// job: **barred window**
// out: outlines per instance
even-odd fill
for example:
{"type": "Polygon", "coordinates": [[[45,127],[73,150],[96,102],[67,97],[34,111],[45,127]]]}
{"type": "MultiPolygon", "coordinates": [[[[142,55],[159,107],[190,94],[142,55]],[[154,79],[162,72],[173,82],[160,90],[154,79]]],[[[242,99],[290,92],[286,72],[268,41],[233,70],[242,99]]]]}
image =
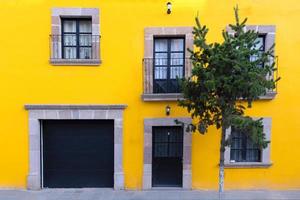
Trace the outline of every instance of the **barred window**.
{"type": "Polygon", "coordinates": [[[230,160],[233,162],[261,162],[261,149],[251,141],[251,140],[247,135],[247,134],[233,127],[232,126],[231,133],[231,143],[230,156],[230,160]]]}

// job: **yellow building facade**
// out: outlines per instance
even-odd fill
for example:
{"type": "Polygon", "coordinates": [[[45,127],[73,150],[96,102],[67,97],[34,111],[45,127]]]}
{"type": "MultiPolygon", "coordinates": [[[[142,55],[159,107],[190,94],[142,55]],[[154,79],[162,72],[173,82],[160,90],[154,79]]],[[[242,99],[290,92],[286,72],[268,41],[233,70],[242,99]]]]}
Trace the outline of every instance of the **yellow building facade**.
{"type": "MultiPolygon", "coordinates": [[[[167,2],[160,0],[117,0],[113,1],[77,0],[1,0],[0,5],[1,26],[0,49],[1,110],[0,143],[0,188],[22,188],[37,189],[45,187],[45,183],[55,187],[49,179],[43,176],[51,167],[45,168],[49,154],[44,151],[47,145],[52,145],[46,139],[46,121],[107,120],[113,121],[114,142],[113,157],[113,186],[117,189],[150,189],[157,180],[152,178],[155,174],[154,166],[154,140],[154,127],[175,127],[174,119],[180,118],[189,121],[189,114],[177,105],[176,99],[180,96],[176,91],[161,93],[153,87],[163,87],[164,82],[156,82],[158,78],[172,77],[172,73],[183,76],[190,73],[190,64],[183,58],[188,57],[186,47],[192,46],[192,28],[194,24],[194,17],[198,14],[201,22],[209,27],[208,40],[213,41],[222,41],[221,32],[230,23],[234,22],[233,7],[238,3],[241,17],[248,17],[248,26],[264,34],[266,43],[276,41],[275,52],[278,56],[279,73],[282,78],[275,93],[254,103],[253,108],[247,111],[250,116],[266,118],[266,129],[271,140],[267,154],[261,152],[257,161],[244,163],[233,162],[232,158],[228,158],[228,165],[225,171],[225,189],[300,189],[300,160],[298,116],[300,112],[298,103],[300,80],[297,76],[299,60],[296,54],[300,46],[300,29],[297,25],[300,18],[300,3],[296,0],[283,1],[275,0],[256,1],[252,0],[235,1],[205,0],[171,0],[171,13],[167,14],[167,2]],[[154,58],[165,59],[169,56],[178,59],[175,64],[178,68],[165,74],[162,62],[154,58]],[[170,106],[170,114],[166,115],[166,106],[170,106]]],[[[218,186],[218,169],[220,132],[211,127],[206,135],[183,133],[181,152],[173,153],[184,156],[180,166],[181,187],[195,189],[216,190],[218,186]]],[[[170,172],[175,164],[170,166],[170,172]]]]}

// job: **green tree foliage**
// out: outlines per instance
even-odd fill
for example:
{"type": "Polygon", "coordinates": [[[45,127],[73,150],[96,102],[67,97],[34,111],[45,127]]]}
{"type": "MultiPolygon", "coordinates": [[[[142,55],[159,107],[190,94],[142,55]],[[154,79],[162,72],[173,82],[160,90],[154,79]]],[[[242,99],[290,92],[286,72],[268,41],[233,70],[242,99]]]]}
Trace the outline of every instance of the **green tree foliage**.
{"type": "Polygon", "coordinates": [[[196,19],[196,25],[193,30],[194,38],[194,50],[188,49],[191,54],[190,58],[193,65],[192,76],[181,80],[182,90],[184,96],[183,100],[179,100],[179,105],[187,109],[193,119],[194,123],[187,126],[190,131],[198,131],[204,135],[207,131],[208,127],[214,125],[217,129],[222,128],[221,146],[220,153],[220,166],[224,166],[224,155],[225,145],[230,143],[225,141],[225,130],[231,126],[234,126],[248,134],[248,137],[261,148],[265,148],[268,144],[263,129],[262,119],[255,120],[244,114],[245,109],[251,107],[253,101],[266,94],[267,90],[272,90],[279,79],[273,80],[273,73],[276,69],[273,54],[274,45],[269,49],[263,53],[253,47],[257,44],[258,33],[254,31],[250,30],[245,31],[247,19],[240,22],[238,12],[237,6],[234,10],[235,14],[235,23],[228,26],[233,30],[234,34],[224,31],[222,32],[223,42],[219,43],[209,43],[206,38],[208,32],[208,28],[200,24],[198,17],[196,19]]]}
{"type": "MultiPolygon", "coordinates": [[[[243,106],[242,102],[247,101],[248,107],[252,107],[252,102],[261,96],[266,94],[267,90],[275,89],[276,80],[267,77],[272,77],[273,73],[276,69],[273,54],[274,45],[264,53],[254,48],[259,34],[251,30],[245,31],[247,18],[240,23],[237,8],[235,8],[236,24],[230,24],[229,26],[236,34],[231,34],[226,31],[222,32],[224,41],[221,43],[208,43],[206,39],[208,28],[201,25],[198,18],[196,18],[196,26],[193,31],[194,39],[195,51],[189,49],[193,66],[192,75],[181,82],[184,99],[179,101],[179,105],[187,109],[193,119],[199,120],[199,124],[192,124],[188,127],[193,131],[197,130],[202,134],[206,133],[208,126],[215,125],[218,129],[224,126],[227,128],[233,125],[243,128],[243,125],[253,132],[257,132],[262,126],[261,119],[256,121],[244,116],[244,110],[247,108],[243,106]],[[249,128],[256,125],[256,128],[249,128]],[[249,58],[256,58],[255,60],[249,58]]],[[[257,137],[253,137],[254,142],[259,143],[257,137]]],[[[256,136],[263,136],[263,134],[255,133],[256,136]]]]}

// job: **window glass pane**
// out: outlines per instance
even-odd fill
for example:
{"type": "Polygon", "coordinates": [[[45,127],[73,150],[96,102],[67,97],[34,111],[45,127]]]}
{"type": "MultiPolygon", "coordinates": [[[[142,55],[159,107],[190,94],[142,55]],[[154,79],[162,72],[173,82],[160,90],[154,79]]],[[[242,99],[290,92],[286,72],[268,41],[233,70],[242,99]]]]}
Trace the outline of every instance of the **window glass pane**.
{"type": "Polygon", "coordinates": [[[252,142],[250,138],[248,138],[247,141],[247,148],[258,148],[257,145],[256,145],[252,142]]]}
{"type": "Polygon", "coordinates": [[[79,37],[79,42],[80,46],[92,46],[92,35],[90,34],[81,34],[79,37]]]}
{"type": "Polygon", "coordinates": [[[166,131],[165,130],[165,129],[160,128],[156,128],[155,131],[154,138],[155,142],[167,142],[168,140],[168,135],[166,131]]]}
{"type": "Polygon", "coordinates": [[[184,64],[183,53],[171,53],[171,65],[182,65],[184,64]]]}
{"type": "Polygon", "coordinates": [[[91,59],[91,56],[92,52],[91,51],[91,47],[81,47],[80,50],[80,59],[91,59]]]}
{"type": "Polygon", "coordinates": [[[260,154],[261,150],[259,148],[257,144],[256,146],[256,144],[252,142],[250,138],[247,138],[247,142],[246,146],[247,146],[246,156],[246,160],[250,162],[260,162],[260,154]]]}
{"type": "Polygon", "coordinates": [[[168,143],[156,143],[154,147],[154,157],[167,157],[168,155],[168,143]]]}
{"type": "Polygon", "coordinates": [[[64,32],[76,32],[76,21],[74,20],[64,20],[63,22],[63,26],[64,32]]]}
{"type": "Polygon", "coordinates": [[[168,47],[168,40],[166,39],[155,39],[155,52],[167,51],[168,47]]]}
{"type": "Polygon", "coordinates": [[[155,74],[154,78],[157,79],[167,79],[167,67],[155,67],[155,74]]]}
{"type": "Polygon", "coordinates": [[[257,60],[258,60],[259,57],[262,52],[264,52],[264,38],[263,36],[259,36],[256,40],[255,42],[257,42],[256,46],[255,44],[253,48],[254,49],[258,50],[260,51],[259,55],[252,56],[250,57],[250,61],[253,62],[257,60]]]}
{"type": "Polygon", "coordinates": [[[242,151],[240,150],[231,150],[230,153],[230,160],[237,162],[241,162],[242,160],[242,151]]]}
{"type": "Polygon", "coordinates": [[[64,58],[67,59],[76,59],[76,47],[64,47],[64,58]]]}
{"type": "Polygon", "coordinates": [[[171,67],[170,70],[170,78],[172,79],[183,78],[183,67],[171,67]]]}
{"type": "Polygon", "coordinates": [[[231,148],[236,149],[242,149],[242,139],[236,138],[232,138],[231,148]]]}
{"type": "Polygon", "coordinates": [[[258,60],[259,57],[255,55],[252,55],[250,58],[251,63],[252,62],[256,62],[254,61],[258,60]]]}
{"type": "Polygon", "coordinates": [[[171,51],[184,51],[184,39],[171,39],[171,51]]]}
{"type": "Polygon", "coordinates": [[[257,41],[257,43],[258,44],[254,45],[254,49],[262,51],[264,51],[264,38],[265,37],[261,36],[259,37],[255,40],[255,44],[257,41]]]}
{"type": "Polygon", "coordinates": [[[247,150],[246,157],[246,161],[249,162],[260,162],[260,153],[258,149],[249,149],[251,150],[247,150]]]}
{"type": "Polygon", "coordinates": [[[171,130],[169,137],[169,141],[172,142],[180,142],[184,139],[182,139],[183,135],[181,131],[181,129],[176,129],[178,128],[171,130]]]}
{"type": "Polygon", "coordinates": [[[251,140],[251,139],[246,136],[246,133],[244,133],[234,128],[232,128],[231,137],[231,145],[230,156],[230,160],[234,160],[236,162],[260,162],[260,152],[261,152],[257,145],[254,144],[251,140]]]}
{"type": "Polygon", "coordinates": [[[91,33],[92,31],[92,22],[89,20],[83,20],[79,21],[79,32],[86,32],[91,33]]]}
{"type": "Polygon", "coordinates": [[[155,53],[155,63],[156,67],[158,65],[166,65],[168,64],[167,53],[155,53]]]}
{"type": "Polygon", "coordinates": [[[237,162],[242,162],[243,160],[243,150],[244,152],[243,145],[243,133],[242,133],[238,130],[233,127],[232,126],[231,137],[231,145],[230,156],[230,160],[237,162]]]}
{"type": "Polygon", "coordinates": [[[64,34],[63,39],[64,37],[64,46],[76,46],[77,41],[76,40],[76,35],[74,34],[64,34]]]}
{"type": "Polygon", "coordinates": [[[170,143],[169,146],[169,157],[181,157],[182,155],[182,148],[180,144],[178,143],[170,143]]]}

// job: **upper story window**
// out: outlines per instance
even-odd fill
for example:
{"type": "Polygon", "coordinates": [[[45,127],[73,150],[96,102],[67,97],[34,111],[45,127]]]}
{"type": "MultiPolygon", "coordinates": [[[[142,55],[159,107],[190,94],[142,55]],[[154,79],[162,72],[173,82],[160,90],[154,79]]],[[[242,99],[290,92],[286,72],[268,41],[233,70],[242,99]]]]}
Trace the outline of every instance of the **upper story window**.
{"type": "Polygon", "coordinates": [[[54,65],[99,65],[101,61],[100,60],[100,34],[99,13],[99,9],[95,8],[52,8],[52,20],[50,40],[50,63],[54,65]]]}
{"type": "Polygon", "coordinates": [[[187,49],[193,49],[193,45],[194,37],[192,32],[194,27],[145,27],[145,33],[143,67],[143,90],[142,99],[145,101],[176,101],[177,99],[182,97],[180,90],[178,79],[191,76],[192,64],[189,58],[189,53],[187,49]]]}
{"type": "MultiPolygon", "coordinates": [[[[266,51],[265,44],[265,37],[267,36],[263,35],[259,35],[255,42],[257,44],[253,47],[254,49],[259,51],[259,55],[260,55],[266,51]]],[[[249,59],[252,61],[256,61],[258,58],[258,56],[253,56],[249,59]]],[[[263,65],[262,66],[263,68],[263,65]]]]}
{"type": "MultiPolygon", "coordinates": [[[[274,25],[249,25],[245,27],[245,31],[251,30],[256,32],[260,35],[259,36],[256,41],[257,43],[253,48],[257,50],[262,53],[268,50],[273,46],[275,42],[276,28],[274,25]]],[[[268,90],[265,95],[258,97],[261,99],[274,99],[277,93],[277,85],[276,85],[274,90],[268,90]]],[[[274,51],[272,57],[269,58],[271,62],[275,62],[275,66],[278,70],[277,56],[276,58],[274,51]]],[[[278,76],[278,72],[277,70],[272,73],[272,74],[267,76],[268,79],[276,79],[278,76]]],[[[225,27],[229,34],[234,34],[234,32],[229,26],[225,27]]],[[[258,59],[258,57],[256,56],[252,56],[249,60],[254,61],[258,59]]],[[[260,64],[261,67],[265,66],[263,65],[265,64],[260,64]]]]}
{"type": "Polygon", "coordinates": [[[260,162],[261,160],[261,150],[258,146],[253,143],[249,137],[247,137],[247,134],[242,132],[238,129],[232,128],[231,131],[231,142],[230,157],[230,161],[233,162],[260,162]]]}
{"type": "Polygon", "coordinates": [[[185,42],[184,38],[158,38],[160,37],[154,39],[154,72],[153,89],[154,93],[179,93],[180,91],[178,80],[179,79],[184,77],[184,68],[185,64],[184,60],[185,56],[185,42]]]}
{"type": "Polygon", "coordinates": [[[64,18],[66,19],[62,19],[62,58],[65,59],[91,59],[92,57],[92,23],[91,19],[70,19],[64,18]]]}

